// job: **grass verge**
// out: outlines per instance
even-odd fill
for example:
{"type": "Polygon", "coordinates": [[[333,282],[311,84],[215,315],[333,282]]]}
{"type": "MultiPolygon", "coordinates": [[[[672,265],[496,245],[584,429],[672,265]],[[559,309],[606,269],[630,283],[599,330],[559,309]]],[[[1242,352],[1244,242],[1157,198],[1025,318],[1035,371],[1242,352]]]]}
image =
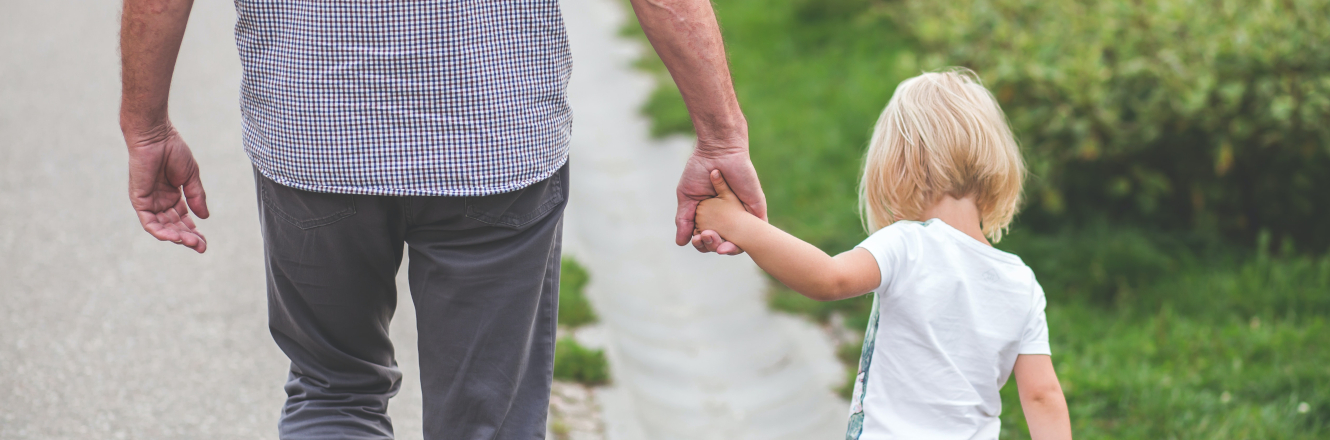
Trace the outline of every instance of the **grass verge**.
{"type": "MultiPolygon", "coordinates": [[[[556,341],[554,367],[554,378],[558,380],[572,381],[588,385],[599,385],[608,383],[610,377],[608,363],[603,350],[587,348],[579,344],[574,338],[565,336],[556,341]]],[[[565,257],[561,262],[558,320],[558,324],[561,328],[572,330],[596,322],[597,317],[585,294],[585,288],[590,280],[589,272],[573,258],[565,257]]]]}

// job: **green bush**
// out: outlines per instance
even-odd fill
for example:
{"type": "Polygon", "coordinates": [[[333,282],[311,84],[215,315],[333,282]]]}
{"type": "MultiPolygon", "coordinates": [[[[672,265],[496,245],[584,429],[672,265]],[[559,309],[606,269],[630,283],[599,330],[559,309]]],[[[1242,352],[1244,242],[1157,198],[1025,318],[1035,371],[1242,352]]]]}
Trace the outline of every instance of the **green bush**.
{"type": "Polygon", "coordinates": [[[555,359],[553,370],[553,377],[559,380],[572,381],[590,385],[598,385],[608,383],[609,379],[609,368],[603,350],[591,349],[582,346],[573,339],[566,337],[556,341],[555,359]]]}
{"type": "Polygon", "coordinates": [[[574,328],[596,322],[597,317],[586,296],[584,290],[589,281],[589,275],[585,269],[571,257],[565,257],[561,262],[558,320],[558,325],[574,328]]]}
{"type": "Polygon", "coordinates": [[[1033,208],[1021,220],[1043,227],[1071,220],[1107,218],[1159,228],[1219,233],[1251,243],[1259,230],[1268,229],[1278,237],[1293,236],[1307,249],[1325,250],[1330,241],[1330,113],[1330,0],[1154,0],[1126,1],[1034,0],[904,0],[868,13],[884,15],[918,41],[926,55],[908,62],[917,70],[960,64],[977,70],[1002,103],[1022,143],[1033,175],[1026,190],[1033,208]]]}

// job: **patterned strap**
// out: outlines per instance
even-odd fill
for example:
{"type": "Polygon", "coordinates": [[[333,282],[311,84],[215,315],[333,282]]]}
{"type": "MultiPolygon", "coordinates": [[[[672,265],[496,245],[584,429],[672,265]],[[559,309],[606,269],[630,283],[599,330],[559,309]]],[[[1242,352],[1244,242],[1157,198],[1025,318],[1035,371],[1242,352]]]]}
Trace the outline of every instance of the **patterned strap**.
{"type": "Polygon", "coordinates": [[[879,321],[879,297],[874,293],[872,308],[865,335],[851,402],[849,422],[846,434],[846,440],[859,440],[862,433],[864,418],[864,397],[867,387],[868,376],[874,350],[879,321]]]}

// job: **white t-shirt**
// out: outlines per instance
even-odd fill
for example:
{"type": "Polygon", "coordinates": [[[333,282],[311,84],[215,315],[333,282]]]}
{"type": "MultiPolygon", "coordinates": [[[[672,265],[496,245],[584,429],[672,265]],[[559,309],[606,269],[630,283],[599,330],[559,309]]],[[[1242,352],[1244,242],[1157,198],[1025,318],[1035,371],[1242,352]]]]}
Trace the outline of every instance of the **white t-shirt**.
{"type": "MultiPolygon", "coordinates": [[[[902,221],[877,231],[858,246],[871,252],[880,267],[882,283],[876,290],[878,307],[877,328],[865,360],[869,365],[855,394],[862,393],[862,440],[897,439],[962,439],[993,440],[999,438],[1001,402],[999,391],[1009,378],[1018,354],[1050,354],[1044,309],[1047,301],[1032,271],[1017,257],[984,244],[937,219],[924,222],[902,221]]],[[[856,394],[852,412],[861,408],[856,394]]]]}

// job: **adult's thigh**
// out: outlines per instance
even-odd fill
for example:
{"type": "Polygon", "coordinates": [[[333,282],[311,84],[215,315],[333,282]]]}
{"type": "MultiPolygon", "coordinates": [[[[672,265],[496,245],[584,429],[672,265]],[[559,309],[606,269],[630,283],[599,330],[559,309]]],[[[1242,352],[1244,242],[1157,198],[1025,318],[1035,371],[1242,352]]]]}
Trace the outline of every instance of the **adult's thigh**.
{"type": "Polygon", "coordinates": [[[563,209],[568,189],[566,168],[548,179],[516,192],[465,199],[461,205],[421,205],[406,237],[410,251],[409,276],[417,316],[427,439],[530,439],[543,437],[550,389],[556,321],[563,209]]]}
{"type": "Polygon", "coordinates": [[[398,391],[400,376],[387,330],[396,305],[395,275],[402,256],[402,223],[393,198],[312,192],[284,186],[256,173],[267,272],[270,328],[274,340],[292,362],[286,390],[288,397],[280,424],[281,438],[392,438],[392,429],[386,413],[388,399],[398,391]]]}

